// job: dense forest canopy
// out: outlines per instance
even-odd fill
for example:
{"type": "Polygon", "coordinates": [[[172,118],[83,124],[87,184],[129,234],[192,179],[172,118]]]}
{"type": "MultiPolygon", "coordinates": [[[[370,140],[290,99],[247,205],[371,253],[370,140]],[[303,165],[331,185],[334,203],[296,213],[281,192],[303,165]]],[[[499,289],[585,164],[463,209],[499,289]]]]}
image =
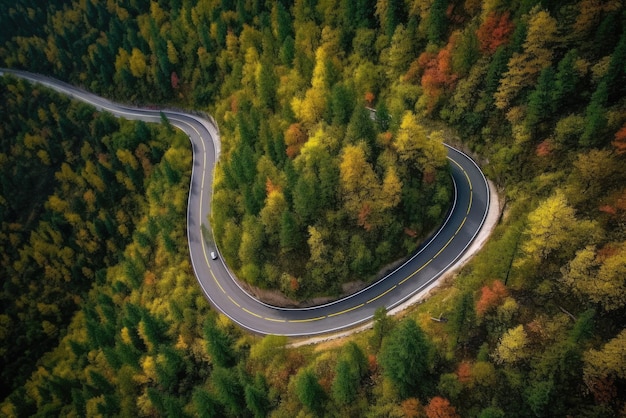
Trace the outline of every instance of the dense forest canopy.
{"type": "MultiPolygon", "coordinates": [[[[62,64],[63,48],[53,47],[41,71],[72,75],[84,71],[77,82],[95,90],[132,100],[175,100],[187,105],[212,104],[221,127],[223,156],[217,170],[212,227],[220,252],[239,278],[258,287],[276,289],[298,299],[322,294],[335,295],[342,293],[342,284],[359,280],[368,281],[385,265],[411,253],[444,218],[453,195],[442,135],[424,130],[413,110],[414,98],[375,97],[379,91],[406,71],[408,62],[391,63],[394,69],[379,81],[376,68],[363,67],[367,62],[386,65],[388,53],[405,62],[410,50],[391,51],[389,39],[380,59],[354,54],[354,63],[347,60],[357,29],[368,30],[370,44],[374,42],[374,3],[350,4],[320,32],[317,25],[333,5],[315,5],[304,2],[293,5],[293,19],[287,3],[178,4],[166,10],[158,2],[149,3],[149,15],[140,14],[141,4],[116,5],[88,2],[77,9],[56,12],[52,15],[54,36],[66,37],[66,42],[79,49],[70,53],[84,57],[84,68],[78,69],[73,61],[62,64]],[[355,16],[362,16],[361,23],[346,25],[355,16]],[[75,39],[82,24],[87,35],[75,39]],[[374,115],[368,106],[380,107],[374,115]]],[[[31,61],[22,52],[7,58],[8,65],[31,61]]],[[[401,25],[406,13],[398,9],[391,18],[394,26],[401,25]]],[[[32,37],[25,41],[30,45],[39,38],[32,37]]]]}
{"type": "MultiPolygon", "coordinates": [[[[97,113],[93,107],[51,93],[45,88],[4,77],[0,81],[0,112],[6,116],[2,128],[2,152],[0,158],[3,172],[0,195],[2,223],[1,233],[3,290],[2,295],[2,392],[5,397],[11,389],[24,384],[23,379],[33,370],[33,361],[55,346],[70,321],[94,285],[112,284],[122,291],[129,290],[128,283],[107,281],[107,268],[120,262],[125,248],[136,238],[144,245],[159,236],[170,252],[176,251],[176,237],[185,235],[166,216],[153,220],[150,235],[136,228],[145,214],[147,186],[156,178],[164,176],[174,184],[182,179],[180,171],[187,162],[164,157],[174,133],[140,122],[128,122],[104,113],[97,113]]],[[[141,283],[141,277],[133,277],[134,285],[141,283]]],[[[184,208],[185,199],[175,203],[184,208]]],[[[179,197],[184,199],[184,190],[179,197]]]]}
{"type": "MultiPolygon", "coordinates": [[[[248,280],[260,286],[277,286],[297,297],[316,294],[329,265],[344,266],[342,281],[372,273],[381,264],[407,250],[439,219],[449,199],[439,146],[442,136],[474,152],[506,202],[501,222],[483,251],[441,291],[398,321],[378,311],[373,329],[334,346],[287,348],[285,339],[269,336],[261,339],[242,333],[227,320],[209,310],[191,276],[184,237],[162,223],[184,222],[184,193],[189,149],[178,141],[162,149],[161,163],[150,153],[153,180],[141,176],[135,149],[123,143],[109,161],[92,160],[95,151],[114,144],[115,131],[138,130],[122,122],[108,130],[63,130],[52,109],[68,102],[56,97],[39,116],[31,86],[5,81],[5,93],[20,96],[3,104],[28,117],[4,138],[1,165],[37,190],[48,190],[63,162],[53,138],[94,135],[82,171],[72,170],[96,194],[98,181],[115,174],[97,168],[108,162],[120,173],[119,187],[146,190],[138,211],[99,232],[108,234],[101,265],[89,267],[89,252],[63,226],[69,215],[79,216],[86,225],[107,221],[106,202],[94,201],[94,220],[86,197],[68,195],[2,198],[3,229],[3,269],[25,268],[37,277],[73,273],[68,256],[83,257],[76,278],[83,290],[68,289],[65,282],[13,276],[3,283],[3,296],[23,299],[1,316],[3,358],[20,355],[9,344],[15,330],[12,315],[29,324],[23,345],[58,338],[58,346],[38,360],[38,369],[8,370],[2,384],[15,373],[1,411],[6,415],[362,416],[591,416],[620,416],[626,414],[626,232],[626,195],[624,161],[626,150],[626,11],[621,0],[462,0],[307,0],[266,2],[250,0],[160,1],[52,1],[40,6],[21,0],[0,10],[0,57],[4,65],[53,75],[110,97],[149,104],[167,103],[209,110],[219,121],[225,154],[218,170],[213,219],[225,258],[248,280]],[[78,312],[57,314],[49,298],[54,290],[63,294],[58,303],[78,312]],[[60,251],[49,252],[42,244],[68,237],[60,251]],[[356,255],[354,263],[342,263],[339,252],[356,255]],[[165,204],[163,192],[178,196],[178,203],[165,204]],[[387,228],[395,246],[385,245],[387,228]],[[365,107],[378,110],[373,121],[365,107]],[[259,242],[274,245],[259,252],[259,242]]],[[[67,112],[80,120],[110,120],[87,111],[67,112]]],[[[26,352],[19,364],[34,363],[39,352],[26,352]]],[[[17,187],[3,178],[3,191],[17,187]]],[[[69,156],[82,154],[83,144],[69,156]]]]}

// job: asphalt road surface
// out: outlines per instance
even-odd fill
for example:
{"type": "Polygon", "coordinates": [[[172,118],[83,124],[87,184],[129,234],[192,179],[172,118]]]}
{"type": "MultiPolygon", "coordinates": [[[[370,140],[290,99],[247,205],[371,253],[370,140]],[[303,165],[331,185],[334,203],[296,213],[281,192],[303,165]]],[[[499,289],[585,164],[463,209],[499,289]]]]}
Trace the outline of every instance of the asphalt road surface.
{"type": "Polygon", "coordinates": [[[262,303],[243,290],[227,269],[210,237],[209,217],[211,206],[213,171],[220,152],[220,142],[217,127],[205,118],[178,111],[135,108],[115,103],[63,82],[41,75],[20,71],[0,69],[0,74],[11,74],[38,83],[123,118],[161,123],[161,111],[172,124],[188,134],[193,148],[193,165],[188,202],[187,229],[191,262],[198,281],[204,293],[213,306],[242,327],[256,333],[292,336],[308,336],[334,332],[362,324],[371,320],[376,309],[382,306],[392,309],[425,288],[438,278],[460,258],[481,229],[488,211],[489,201],[489,187],[481,169],[466,155],[448,145],[448,155],[455,187],[455,199],[449,215],[439,230],[407,261],[383,279],[352,295],[328,304],[308,308],[296,309],[281,308],[262,303]],[[214,261],[209,255],[214,251],[219,256],[214,261]]]}

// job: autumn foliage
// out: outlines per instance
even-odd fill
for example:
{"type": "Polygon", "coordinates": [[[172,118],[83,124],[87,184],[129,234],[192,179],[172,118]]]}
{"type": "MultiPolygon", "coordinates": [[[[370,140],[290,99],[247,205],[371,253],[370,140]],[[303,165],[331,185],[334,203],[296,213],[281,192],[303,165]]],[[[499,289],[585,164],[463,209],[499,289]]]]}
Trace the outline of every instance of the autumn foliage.
{"type": "Polygon", "coordinates": [[[459,382],[463,383],[465,384],[470,382],[471,380],[471,365],[468,361],[464,361],[459,364],[459,365],[456,372],[459,382]]]}
{"type": "Polygon", "coordinates": [[[486,54],[492,54],[496,51],[498,47],[507,43],[515,27],[514,23],[510,21],[510,14],[507,12],[500,14],[496,12],[491,12],[477,31],[477,35],[479,42],[481,51],[486,54]]]}
{"type": "Polygon", "coordinates": [[[286,152],[288,157],[294,159],[299,153],[301,148],[307,140],[307,134],[299,123],[292,123],[289,127],[285,133],[284,137],[285,139],[285,143],[287,146],[286,152]]]}
{"type": "Polygon", "coordinates": [[[436,396],[430,400],[429,404],[426,406],[425,411],[428,418],[456,418],[461,416],[456,412],[456,409],[452,406],[448,400],[442,397],[436,396]]]}
{"type": "Polygon", "coordinates": [[[0,191],[0,268],[3,280],[0,319],[0,416],[129,416],[404,416],[408,417],[621,416],[626,412],[626,333],[623,314],[626,306],[626,112],[626,28],[624,0],[513,1],[451,0],[287,1],[152,1],[54,0],[46,2],[15,1],[0,10],[0,66],[44,73],[122,102],[206,110],[214,116],[220,132],[220,163],[216,166],[211,218],[201,222],[213,230],[213,242],[237,276],[262,289],[276,289],[311,304],[320,296],[337,296],[352,283],[373,279],[383,266],[409,255],[446,214],[453,194],[442,134],[471,152],[498,188],[505,190],[506,214],[480,254],[431,300],[408,315],[422,323],[426,335],[395,339],[396,320],[379,311],[373,330],[354,340],[364,345],[362,361],[347,355],[340,340],[314,347],[288,347],[286,339],[252,337],[208,306],[194,277],[184,232],[191,149],[184,135],[173,141],[171,132],[108,117],[63,99],[51,101],[42,87],[0,83],[0,191]],[[405,349],[424,339],[421,349],[405,349]],[[440,315],[449,323],[430,321],[440,315]]]}
{"type": "Polygon", "coordinates": [[[455,42],[454,36],[445,48],[441,49],[436,55],[428,52],[423,52],[417,60],[423,70],[423,74],[421,80],[421,85],[425,94],[428,98],[427,109],[429,113],[435,108],[442,95],[452,90],[458,77],[452,70],[452,52],[455,42]]]}
{"type": "Polygon", "coordinates": [[[548,156],[552,153],[553,147],[553,146],[549,140],[545,140],[536,146],[536,155],[539,157],[544,157],[548,156]]]}
{"type": "Polygon", "coordinates": [[[176,72],[172,72],[171,75],[170,80],[171,78],[171,85],[173,89],[178,89],[180,80],[176,72]]]}
{"type": "Polygon", "coordinates": [[[280,186],[281,185],[276,184],[268,177],[266,181],[266,192],[268,196],[273,192],[279,192],[282,190],[280,186]]]}
{"type": "Polygon", "coordinates": [[[502,281],[496,280],[492,283],[491,287],[485,285],[481,290],[481,296],[476,305],[476,311],[479,316],[483,316],[490,310],[501,304],[504,299],[508,296],[508,292],[502,281]]]}
{"type": "Polygon", "coordinates": [[[421,404],[419,400],[415,398],[408,398],[401,403],[402,412],[404,417],[409,418],[424,418],[426,417],[424,408],[421,404]]]}
{"type": "Polygon", "coordinates": [[[616,131],[614,142],[613,140],[612,144],[615,149],[615,152],[620,155],[625,154],[626,152],[626,124],[624,124],[621,129],[617,132],[616,131]]]}

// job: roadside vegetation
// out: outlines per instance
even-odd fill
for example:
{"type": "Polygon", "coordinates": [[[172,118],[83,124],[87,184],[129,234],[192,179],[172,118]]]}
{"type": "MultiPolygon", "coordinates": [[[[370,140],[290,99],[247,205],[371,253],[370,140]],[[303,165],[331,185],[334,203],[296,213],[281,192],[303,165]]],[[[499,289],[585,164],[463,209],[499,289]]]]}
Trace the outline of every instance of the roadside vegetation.
{"type": "Polygon", "coordinates": [[[102,2],[90,0],[71,4],[55,1],[28,10],[24,0],[0,11],[2,64],[47,73],[118,99],[149,104],[169,103],[209,110],[219,121],[225,154],[217,174],[214,220],[226,257],[247,280],[259,286],[278,287],[297,297],[317,294],[331,273],[314,269],[340,265],[339,249],[364,264],[346,262],[340,280],[366,279],[384,259],[410,249],[446,209],[445,169],[418,164],[437,163],[437,135],[422,127],[447,124],[448,138],[472,153],[500,189],[505,205],[502,219],[487,245],[463,270],[429,300],[396,319],[378,311],[373,329],[337,342],[289,349],[285,338],[249,336],[209,308],[190,271],[183,226],[191,154],[186,140],[162,129],[115,120],[21,82],[2,80],[5,114],[24,118],[3,126],[2,171],[22,175],[34,194],[3,179],[2,221],[3,269],[2,340],[3,362],[25,365],[2,376],[7,396],[0,409],[7,416],[57,415],[150,416],[481,416],[622,416],[626,411],[626,281],[626,197],[624,161],[626,150],[626,15],[621,1],[362,1],[299,1],[102,2]],[[88,211],[87,188],[97,191],[98,181],[125,191],[110,213],[102,196],[88,211]],[[103,247],[95,261],[77,235],[82,230],[103,247]],[[398,215],[393,248],[383,246],[389,213],[398,215]],[[401,209],[414,198],[420,201],[420,218],[402,218],[401,209]],[[76,127],[64,130],[51,109],[63,107],[76,127]],[[401,189],[398,206],[385,207],[391,194],[394,170],[401,189]],[[152,169],[148,176],[136,151],[144,142],[152,169]],[[144,128],[151,138],[119,143],[105,138],[132,137],[144,128]],[[349,194],[370,186],[366,211],[361,197],[349,194]],[[378,109],[376,122],[365,111],[365,105],[378,109]],[[48,293],[37,289],[55,289],[57,312],[48,293]],[[274,249],[255,251],[260,243],[275,243],[274,249]],[[14,340],[33,351],[13,350],[14,340]],[[431,151],[435,158],[424,160],[419,152],[431,151]],[[71,153],[54,148],[67,141],[71,153]],[[74,213],[78,227],[67,227],[74,213]],[[282,260],[274,266],[264,256],[282,260]]]}

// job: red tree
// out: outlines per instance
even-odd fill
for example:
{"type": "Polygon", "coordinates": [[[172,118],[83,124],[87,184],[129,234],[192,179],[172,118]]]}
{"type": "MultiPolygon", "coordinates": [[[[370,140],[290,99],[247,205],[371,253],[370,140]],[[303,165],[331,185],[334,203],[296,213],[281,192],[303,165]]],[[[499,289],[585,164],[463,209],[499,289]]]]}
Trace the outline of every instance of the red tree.
{"type": "Polygon", "coordinates": [[[401,407],[405,418],[424,418],[426,417],[425,413],[424,408],[420,403],[418,399],[414,398],[408,398],[401,403],[401,407]]]}
{"type": "Polygon", "coordinates": [[[500,46],[507,43],[514,29],[514,25],[510,20],[509,12],[499,14],[495,12],[491,12],[477,31],[477,36],[480,44],[480,48],[483,53],[489,54],[493,54],[497,49],[500,46]]]}
{"type": "Polygon", "coordinates": [[[429,98],[428,103],[428,112],[431,112],[437,104],[442,94],[453,90],[458,76],[452,72],[451,59],[456,37],[451,37],[446,47],[439,51],[437,55],[425,52],[418,58],[418,62],[423,65],[424,70],[421,80],[421,84],[425,95],[429,98]]]}
{"type": "Polygon", "coordinates": [[[481,290],[481,296],[476,305],[476,312],[479,316],[483,316],[487,312],[493,308],[501,304],[504,299],[508,296],[508,292],[506,288],[500,280],[496,280],[492,283],[491,288],[485,285],[481,290]]]}
{"type": "Polygon", "coordinates": [[[367,203],[364,203],[358,215],[358,225],[363,227],[366,231],[370,231],[372,227],[371,223],[368,222],[369,215],[371,214],[371,209],[370,205],[366,202],[367,203]]]}
{"type": "Polygon", "coordinates": [[[615,148],[617,154],[621,155],[626,153],[626,124],[624,124],[620,130],[615,134],[615,139],[612,143],[612,144],[615,148]]]}
{"type": "Polygon", "coordinates": [[[536,148],[536,155],[540,157],[544,157],[548,156],[552,153],[553,147],[550,141],[548,140],[543,140],[536,148]]]}
{"type": "Polygon", "coordinates": [[[464,361],[459,364],[459,365],[456,373],[459,381],[460,382],[465,384],[470,382],[471,380],[471,365],[468,361],[464,361]]]}
{"type": "Polygon", "coordinates": [[[284,135],[284,139],[287,146],[286,152],[289,158],[294,159],[299,153],[301,148],[307,140],[307,136],[305,131],[304,131],[299,123],[292,123],[286,131],[284,135]]]}
{"type": "Polygon", "coordinates": [[[425,411],[428,418],[455,418],[460,417],[456,410],[450,403],[447,399],[437,396],[430,400],[429,404],[426,406],[425,411]]]}
{"type": "Polygon", "coordinates": [[[175,71],[171,73],[171,85],[173,89],[178,89],[179,85],[179,78],[176,72],[175,71]]]}
{"type": "Polygon", "coordinates": [[[279,184],[274,184],[270,178],[268,177],[266,181],[266,195],[268,196],[274,191],[281,191],[282,189],[279,184]]]}

